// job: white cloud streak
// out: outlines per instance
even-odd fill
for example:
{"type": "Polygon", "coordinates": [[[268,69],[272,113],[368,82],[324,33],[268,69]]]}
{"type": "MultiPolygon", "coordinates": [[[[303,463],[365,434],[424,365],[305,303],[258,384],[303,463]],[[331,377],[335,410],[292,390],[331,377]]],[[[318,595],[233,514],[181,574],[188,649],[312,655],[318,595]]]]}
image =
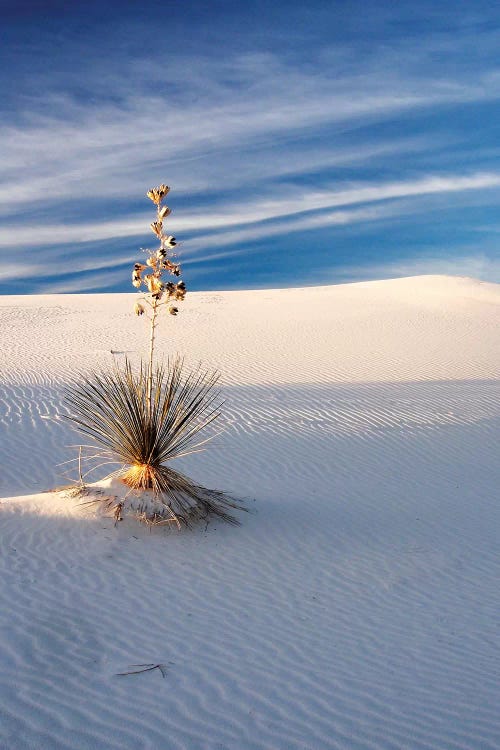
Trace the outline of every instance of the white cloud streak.
{"type": "MultiPolygon", "coordinates": [[[[470,75],[445,65],[440,76],[420,63],[436,56],[440,44],[434,39],[426,45],[380,51],[375,59],[357,61],[353,51],[319,50],[315,66],[286,62],[271,54],[243,55],[226,60],[199,58],[167,61],[171,84],[158,78],[158,66],[146,60],[121,61],[120,72],[86,81],[90,89],[113,91],[113,100],[78,103],[70,94],[44,89],[43,100],[31,100],[14,122],[0,124],[3,151],[0,166],[0,249],[25,249],[18,263],[40,279],[57,274],[67,246],[131,238],[147,245],[150,213],[137,214],[134,207],[128,216],[115,206],[128,200],[138,205],[146,188],[167,178],[181,201],[190,200],[188,207],[175,208],[168,227],[186,241],[189,258],[195,260],[200,249],[221,247],[308,229],[364,223],[407,213],[423,196],[483,193],[500,188],[500,173],[475,160],[466,168],[438,174],[436,166],[404,171],[405,159],[431,155],[453,145],[453,139],[431,131],[421,135],[373,137],[370,128],[398,117],[410,117],[452,106],[492,101],[500,96],[500,74],[491,64],[470,75]],[[116,217],[97,221],[95,207],[109,204],[116,208],[116,217]],[[47,263],[33,257],[43,247],[47,263]]],[[[112,251],[94,249],[72,260],[71,272],[101,271],[108,281],[115,262],[112,251]]],[[[10,278],[11,259],[0,268],[0,280],[10,278]]],[[[56,289],[69,289],[63,281],[56,289]]]]}
{"type": "MultiPolygon", "coordinates": [[[[480,173],[469,175],[430,175],[415,181],[394,182],[371,185],[357,185],[345,190],[300,190],[291,187],[289,197],[278,199],[263,199],[230,205],[225,209],[171,217],[170,224],[174,232],[205,232],[210,230],[223,231],[232,227],[258,224],[272,220],[301,216],[295,223],[295,228],[308,228],[336,224],[344,224],[376,218],[375,212],[369,209],[324,215],[306,216],[312,212],[411,197],[492,189],[500,186],[500,173],[480,173]]],[[[68,243],[80,243],[128,237],[146,237],[145,232],[151,217],[145,214],[133,219],[121,219],[112,221],[78,224],[58,224],[23,227],[16,224],[0,226],[0,247],[21,247],[30,243],[40,246],[68,243]]],[[[281,233],[284,227],[274,232],[272,227],[261,227],[261,235],[281,233]]],[[[249,231],[255,236],[254,226],[249,231]]]]}
{"type": "MultiPolygon", "coordinates": [[[[0,170],[0,200],[6,208],[22,207],[34,196],[43,203],[79,198],[136,197],[138,186],[158,179],[167,172],[181,194],[242,185],[264,178],[302,172],[330,164],[338,165],[400,152],[405,141],[391,145],[368,143],[340,154],[334,143],[315,152],[307,140],[327,127],[340,133],[351,123],[365,125],[405,112],[490,99],[500,95],[500,80],[492,70],[484,73],[473,82],[404,73],[392,68],[369,70],[355,69],[339,77],[327,68],[310,72],[283,62],[270,54],[245,56],[225,62],[202,59],[169,65],[170,73],[177,83],[176,89],[166,84],[163,93],[147,94],[147,66],[144,79],[127,89],[127,62],[119,78],[111,78],[109,85],[121,104],[78,104],[69,96],[47,92],[42,113],[35,107],[22,118],[21,124],[0,126],[3,154],[0,170]]],[[[407,138],[407,149],[413,149],[407,138]]]]}

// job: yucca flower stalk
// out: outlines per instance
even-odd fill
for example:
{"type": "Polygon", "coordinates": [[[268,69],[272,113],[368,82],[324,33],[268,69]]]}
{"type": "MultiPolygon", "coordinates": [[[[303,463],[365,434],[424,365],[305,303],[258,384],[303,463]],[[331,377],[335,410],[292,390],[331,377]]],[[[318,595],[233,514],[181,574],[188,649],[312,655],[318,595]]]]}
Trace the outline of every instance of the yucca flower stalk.
{"type": "Polygon", "coordinates": [[[173,261],[173,251],[177,244],[175,237],[166,233],[164,227],[164,221],[171,213],[170,207],[161,204],[171,188],[163,184],[150,190],[146,194],[156,206],[157,212],[156,220],[150,224],[150,228],[159,241],[159,247],[155,250],[147,250],[148,256],[146,264],[136,263],[132,273],[132,284],[139,289],[144,285],[150,294],[144,296],[140,302],[136,302],[135,311],[138,316],[146,313],[150,321],[150,338],[147,381],[147,402],[150,410],[153,384],[153,371],[155,340],[155,332],[158,321],[158,314],[162,306],[168,306],[169,314],[176,315],[179,309],[171,302],[184,300],[186,292],[186,287],[183,281],[163,283],[162,277],[165,272],[179,278],[181,271],[180,266],[173,261]],[[150,270],[146,275],[142,275],[145,270],[150,270]],[[149,307],[149,314],[145,311],[149,307]],[[142,303],[146,303],[146,309],[142,303]]]}
{"type": "Polygon", "coordinates": [[[139,519],[151,524],[170,523],[189,525],[194,520],[214,515],[232,523],[239,523],[231,514],[232,509],[244,509],[242,505],[220,491],[204,488],[170,466],[171,461],[201,450],[212,436],[201,440],[198,434],[219,417],[220,397],[217,387],[218,374],[197,369],[186,375],[182,358],[170,358],[165,366],[155,363],[155,333],[162,308],[167,307],[170,314],[175,316],[179,309],[172,303],[184,300],[186,288],[182,281],[165,283],[162,277],[165,272],[180,277],[180,267],[174,260],[175,238],[165,232],[164,221],[171,209],[161,204],[171,188],[163,184],[148,191],[147,195],[157,207],[156,219],[149,226],[159,241],[157,250],[147,250],[146,264],[135,263],[132,274],[132,285],[138,289],[144,286],[147,290],[135,303],[134,310],[138,316],[146,315],[150,322],[150,334],[147,360],[135,371],[127,359],[123,367],[117,366],[110,372],[93,372],[83,378],[80,384],[67,390],[66,401],[72,412],[68,416],[80,431],[92,439],[90,459],[106,464],[118,465],[106,478],[118,480],[128,489],[124,497],[104,500],[106,509],[113,508],[116,521],[122,519],[122,512],[133,511],[139,519]]]}

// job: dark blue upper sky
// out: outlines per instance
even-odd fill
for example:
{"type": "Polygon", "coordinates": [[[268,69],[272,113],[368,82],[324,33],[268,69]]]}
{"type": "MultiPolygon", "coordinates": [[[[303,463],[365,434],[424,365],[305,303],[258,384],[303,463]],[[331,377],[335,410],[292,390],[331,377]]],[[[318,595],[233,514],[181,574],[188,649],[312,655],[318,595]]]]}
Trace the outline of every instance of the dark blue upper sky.
{"type": "Polygon", "coordinates": [[[147,226],[154,216],[145,190],[163,181],[173,187],[168,202],[173,211],[168,228],[179,240],[184,279],[190,289],[295,286],[428,273],[452,273],[500,281],[498,204],[500,196],[499,98],[500,94],[500,7],[494,2],[302,2],[179,1],[162,3],[49,0],[13,3],[1,0],[0,293],[130,291],[130,265],[154,239],[147,226]]]}

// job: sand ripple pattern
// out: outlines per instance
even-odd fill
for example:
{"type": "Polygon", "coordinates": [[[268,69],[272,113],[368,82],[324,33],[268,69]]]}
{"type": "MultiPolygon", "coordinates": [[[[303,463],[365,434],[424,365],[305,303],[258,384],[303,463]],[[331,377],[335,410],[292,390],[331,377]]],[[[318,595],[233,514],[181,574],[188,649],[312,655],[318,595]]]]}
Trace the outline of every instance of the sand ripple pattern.
{"type": "MultiPolygon", "coordinates": [[[[285,365],[271,351],[281,352],[284,338],[259,318],[245,338],[216,333],[212,356],[224,366],[225,430],[206,453],[184,459],[182,467],[194,477],[245,498],[250,510],[239,529],[216,524],[185,533],[151,532],[126,521],[118,526],[71,500],[48,494],[6,498],[52,486],[57,480],[54,464],[65,456],[75,437],[64,423],[62,393],[69,374],[47,361],[39,371],[34,366],[0,377],[1,482],[0,529],[0,750],[421,750],[497,750],[500,745],[499,601],[500,559],[498,553],[500,408],[497,349],[490,346],[490,302],[464,297],[462,285],[455,309],[446,297],[446,316],[429,300],[424,309],[443,322],[428,347],[410,362],[400,350],[383,378],[369,378],[360,354],[350,382],[338,362],[326,362],[321,376],[296,370],[286,377],[292,354],[287,348],[285,365]],[[133,663],[166,663],[168,675],[115,676],[133,663]],[[461,358],[462,336],[482,338],[472,370],[461,358]],[[250,342],[266,339],[267,361],[248,371],[250,342]],[[454,349],[446,337],[454,325],[459,343],[454,349]]],[[[376,292],[357,309],[351,299],[342,319],[325,310],[329,325],[357,330],[367,316],[376,324],[391,338],[398,320],[423,336],[422,310],[407,309],[406,295],[394,302],[389,322],[376,292]]],[[[202,297],[192,319],[207,305],[213,321],[234,299],[222,294],[202,297]]],[[[311,336],[292,328],[296,347],[304,352],[319,329],[311,324],[311,336]]],[[[206,331],[202,328],[193,356],[205,353],[206,331]]],[[[85,313],[81,298],[70,313],[61,320],[85,313]]],[[[62,363],[65,339],[53,360],[62,363]]],[[[91,335],[81,328],[79,341],[91,335]]],[[[382,359],[367,369],[382,368],[382,359]]]]}
{"type": "MultiPolygon", "coordinates": [[[[20,501],[3,512],[1,642],[6,643],[1,680],[1,748],[261,748],[473,748],[479,736],[482,748],[496,748],[500,733],[494,697],[497,693],[498,600],[484,594],[494,592],[499,571],[493,520],[499,516],[492,473],[500,432],[498,383],[447,384],[410,385],[357,388],[237,388],[227,394],[227,429],[211,451],[187,468],[246,497],[252,512],[240,530],[213,528],[180,536],[148,535],[127,524],[116,531],[108,520],[85,516],[67,500],[54,516],[20,501]],[[166,681],[155,674],[125,678],[115,677],[131,663],[172,662],[166,681]],[[478,475],[482,477],[480,497],[476,491],[478,475]]],[[[57,389],[19,390],[12,393],[24,409],[5,412],[18,461],[40,464],[52,480],[49,456],[62,450],[63,436],[45,417],[62,409],[57,389]],[[45,452],[38,457],[26,436],[36,435],[45,452]]]]}
{"type": "Polygon", "coordinates": [[[28,491],[44,491],[58,485],[67,483],[64,467],[57,467],[57,464],[75,456],[76,452],[67,447],[81,441],[62,417],[64,410],[62,390],[58,387],[48,386],[0,383],[0,433],[4,466],[0,479],[0,491],[2,495],[24,493],[28,491]]]}

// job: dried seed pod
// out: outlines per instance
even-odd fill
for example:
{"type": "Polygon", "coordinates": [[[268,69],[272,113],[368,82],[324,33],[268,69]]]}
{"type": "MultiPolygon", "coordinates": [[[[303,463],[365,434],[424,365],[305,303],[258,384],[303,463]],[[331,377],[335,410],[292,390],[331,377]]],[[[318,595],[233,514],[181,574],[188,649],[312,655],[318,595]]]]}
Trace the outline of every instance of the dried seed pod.
{"type": "Polygon", "coordinates": [[[166,195],[167,195],[170,190],[170,187],[164,184],[161,184],[157,189],[158,192],[162,200],[166,195]]]}
{"type": "Polygon", "coordinates": [[[179,301],[183,301],[185,297],[186,293],[186,288],[184,282],[180,281],[175,287],[175,299],[179,301]]]}
{"type": "Polygon", "coordinates": [[[155,221],[150,224],[150,227],[153,232],[157,237],[161,239],[162,235],[162,222],[160,221],[155,221]]]}
{"type": "Polygon", "coordinates": [[[163,184],[158,187],[148,190],[146,194],[157,206],[161,201],[168,193],[170,188],[163,184]]]}
{"type": "Polygon", "coordinates": [[[163,264],[163,268],[173,275],[178,277],[181,273],[181,270],[180,265],[175,264],[171,261],[167,259],[166,259],[163,264]]]}
{"type": "MultiPolygon", "coordinates": [[[[132,279],[132,284],[138,288],[143,284],[147,287],[151,302],[153,324],[156,318],[158,301],[163,298],[173,302],[185,300],[186,288],[184,282],[180,281],[177,284],[173,282],[163,283],[162,276],[165,271],[179,278],[181,274],[181,267],[172,260],[173,250],[177,245],[176,238],[172,235],[164,236],[163,220],[171,214],[169,206],[162,206],[162,202],[170,189],[167,185],[162,184],[149,190],[147,195],[157,207],[157,219],[150,224],[151,231],[158,237],[160,247],[155,250],[146,250],[147,259],[145,265],[139,263],[135,264],[132,279]],[[148,273],[143,276],[142,274],[145,269],[149,269],[148,273]]],[[[138,302],[135,308],[136,315],[141,315],[148,311],[138,302]]],[[[171,303],[168,308],[170,314],[177,315],[179,309],[171,303]]]]}
{"type": "Polygon", "coordinates": [[[146,276],[145,281],[149,292],[158,299],[163,289],[163,285],[160,279],[154,274],[149,274],[151,275],[146,276]]]}

